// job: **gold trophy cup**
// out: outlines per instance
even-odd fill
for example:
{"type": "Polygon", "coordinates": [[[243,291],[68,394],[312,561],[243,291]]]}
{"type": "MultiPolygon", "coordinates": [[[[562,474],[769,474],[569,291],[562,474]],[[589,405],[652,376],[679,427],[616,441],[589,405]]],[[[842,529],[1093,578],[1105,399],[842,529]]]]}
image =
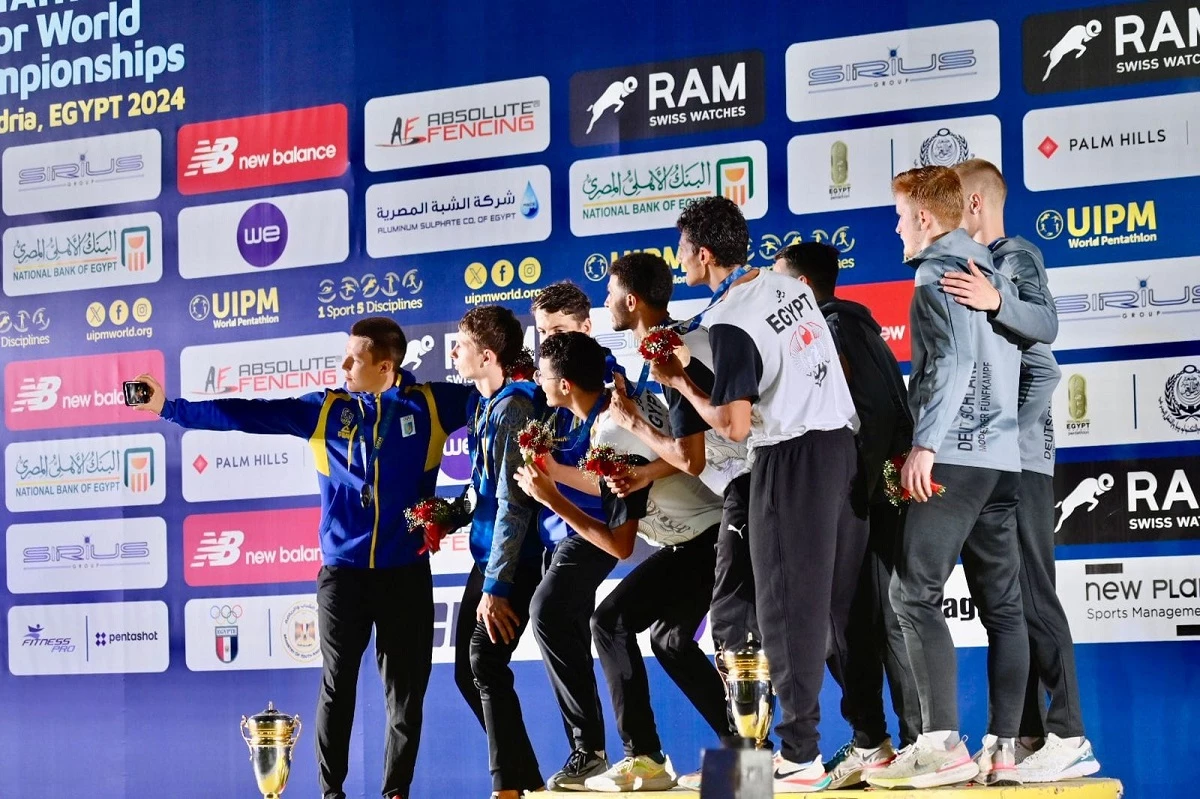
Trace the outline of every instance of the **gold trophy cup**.
{"type": "Polygon", "coordinates": [[[300,716],[290,716],[275,709],[270,701],[266,710],[249,718],[243,716],[240,723],[240,731],[248,746],[259,790],[265,799],[276,799],[283,793],[289,778],[293,747],[299,738],[301,727],[300,716]]]}
{"type": "Polygon", "coordinates": [[[775,698],[766,657],[757,641],[749,634],[745,643],[736,649],[723,649],[718,656],[718,667],[725,680],[730,719],[741,741],[740,748],[705,749],[702,754],[701,799],[771,799],[774,788],[772,753],[762,748],[771,728],[775,698]]]}
{"type": "Polygon", "coordinates": [[[748,637],[746,643],[734,650],[724,650],[721,655],[723,661],[730,715],[738,734],[752,744],[754,748],[760,748],[768,736],[773,717],[775,699],[767,659],[760,646],[752,637],[748,637]]]}

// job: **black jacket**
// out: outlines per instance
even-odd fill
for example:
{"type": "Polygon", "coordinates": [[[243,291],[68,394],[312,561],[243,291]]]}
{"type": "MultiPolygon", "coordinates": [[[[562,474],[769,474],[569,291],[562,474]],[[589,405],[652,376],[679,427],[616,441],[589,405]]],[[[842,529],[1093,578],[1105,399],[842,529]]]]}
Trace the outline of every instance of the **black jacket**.
{"type": "Polygon", "coordinates": [[[818,304],[826,319],[842,362],[852,398],[860,421],[858,440],[867,476],[867,491],[872,503],[884,501],[882,470],[885,460],[904,453],[911,447],[913,424],[908,407],[906,387],[897,361],[881,334],[881,327],[873,318],[869,309],[858,303],[834,297],[818,304]]]}

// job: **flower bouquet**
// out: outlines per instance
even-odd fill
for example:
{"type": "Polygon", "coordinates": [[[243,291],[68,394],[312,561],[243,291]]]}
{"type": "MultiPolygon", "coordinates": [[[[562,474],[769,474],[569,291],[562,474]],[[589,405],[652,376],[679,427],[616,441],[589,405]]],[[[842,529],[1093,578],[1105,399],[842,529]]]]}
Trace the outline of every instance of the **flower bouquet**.
{"type": "MultiPolygon", "coordinates": [[[[885,461],[883,469],[884,489],[889,502],[897,507],[910,502],[912,498],[911,493],[902,487],[900,481],[900,472],[910,452],[906,452],[901,455],[885,461]]],[[[931,486],[935,495],[942,496],[945,492],[945,486],[931,480],[931,486]]]]}
{"type": "Polygon", "coordinates": [[[593,444],[579,464],[579,468],[587,474],[600,478],[616,477],[625,473],[632,464],[630,456],[620,452],[608,444],[593,444]]]}
{"type": "Polygon", "coordinates": [[[555,436],[553,420],[540,421],[531,419],[518,435],[518,446],[524,458],[526,465],[535,465],[544,472],[546,468],[546,460],[555,447],[562,439],[555,436]]]}
{"type": "Polygon", "coordinates": [[[465,493],[453,500],[437,496],[424,499],[403,512],[411,532],[424,528],[424,543],[417,554],[434,553],[439,552],[441,540],[449,533],[471,522],[472,507],[465,493]]]}
{"type": "Polygon", "coordinates": [[[676,350],[683,346],[683,341],[679,334],[670,327],[658,327],[651,330],[639,345],[639,353],[643,359],[660,367],[669,360],[676,350]]]}

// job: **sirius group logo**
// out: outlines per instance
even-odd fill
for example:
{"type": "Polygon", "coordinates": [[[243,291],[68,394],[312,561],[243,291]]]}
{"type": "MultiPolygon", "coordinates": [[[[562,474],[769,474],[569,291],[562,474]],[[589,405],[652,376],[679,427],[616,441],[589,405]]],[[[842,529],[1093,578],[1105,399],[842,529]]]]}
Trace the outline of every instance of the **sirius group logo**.
{"type": "Polygon", "coordinates": [[[894,110],[990,100],[999,94],[999,27],[992,19],[797,43],[789,47],[785,55],[787,118],[797,122],[894,110]],[[935,79],[937,91],[929,89],[935,79]]]}
{"type": "Polygon", "coordinates": [[[0,179],[2,186],[4,213],[11,216],[24,214],[135,202],[157,198],[161,190],[161,135],[157,129],[145,130],[11,147],[4,151],[0,179]]]}

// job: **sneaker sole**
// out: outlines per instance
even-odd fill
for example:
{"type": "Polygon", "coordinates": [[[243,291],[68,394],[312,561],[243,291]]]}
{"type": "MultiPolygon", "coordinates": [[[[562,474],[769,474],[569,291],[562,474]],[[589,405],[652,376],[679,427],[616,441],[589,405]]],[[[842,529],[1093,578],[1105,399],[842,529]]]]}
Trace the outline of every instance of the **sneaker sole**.
{"type": "Polygon", "coordinates": [[[1036,773],[1030,774],[1022,774],[1018,768],[1018,772],[1023,782],[1039,784],[1050,783],[1071,779],[1084,778],[1095,774],[1101,769],[1098,760],[1090,759],[1075,764],[1064,770],[1055,774],[1036,773]]]}
{"type": "Polygon", "coordinates": [[[799,792],[803,793],[824,791],[830,788],[832,779],[827,776],[825,778],[812,782],[802,782],[776,779],[774,782],[774,788],[776,793],[794,793],[799,792]]]}
{"type": "Polygon", "coordinates": [[[864,772],[864,768],[858,768],[838,778],[831,778],[828,789],[833,790],[845,788],[852,788],[861,785],[865,783],[864,772]]]}
{"type": "Polygon", "coordinates": [[[1015,768],[1010,768],[998,772],[993,770],[984,775],[980,776],[975,779],[975,783],[985,786],[1014,787],[1022,785],[1023,782],[1015,768]]]}
{"type": "Polygon", "coordinates": [[[676,780],[672,778],[658,778],[644,779],[638,778],[630,785],[617,785],[613,783],[586,785],[578,790],[593,792],[616,793],[648,791],[668,791],[676,785],[676,780]]]}
{"type": "Polygon", "coordinates": [[[668,791],[675,787],[677,783],[677,778],[664,776],[664,777],[645,779],[640,779],[636,782],[633,790],[638,791],[668,791]]]}
{"type": "Polygon", "coordinates": [[[920,789],[941,787],[969,782],[977,776],[979,772],[978,765],[972,760],[948,770],[901,778],[884,778],[868,776],[866,782],[875,787],[893,789],[920,789]]]}

